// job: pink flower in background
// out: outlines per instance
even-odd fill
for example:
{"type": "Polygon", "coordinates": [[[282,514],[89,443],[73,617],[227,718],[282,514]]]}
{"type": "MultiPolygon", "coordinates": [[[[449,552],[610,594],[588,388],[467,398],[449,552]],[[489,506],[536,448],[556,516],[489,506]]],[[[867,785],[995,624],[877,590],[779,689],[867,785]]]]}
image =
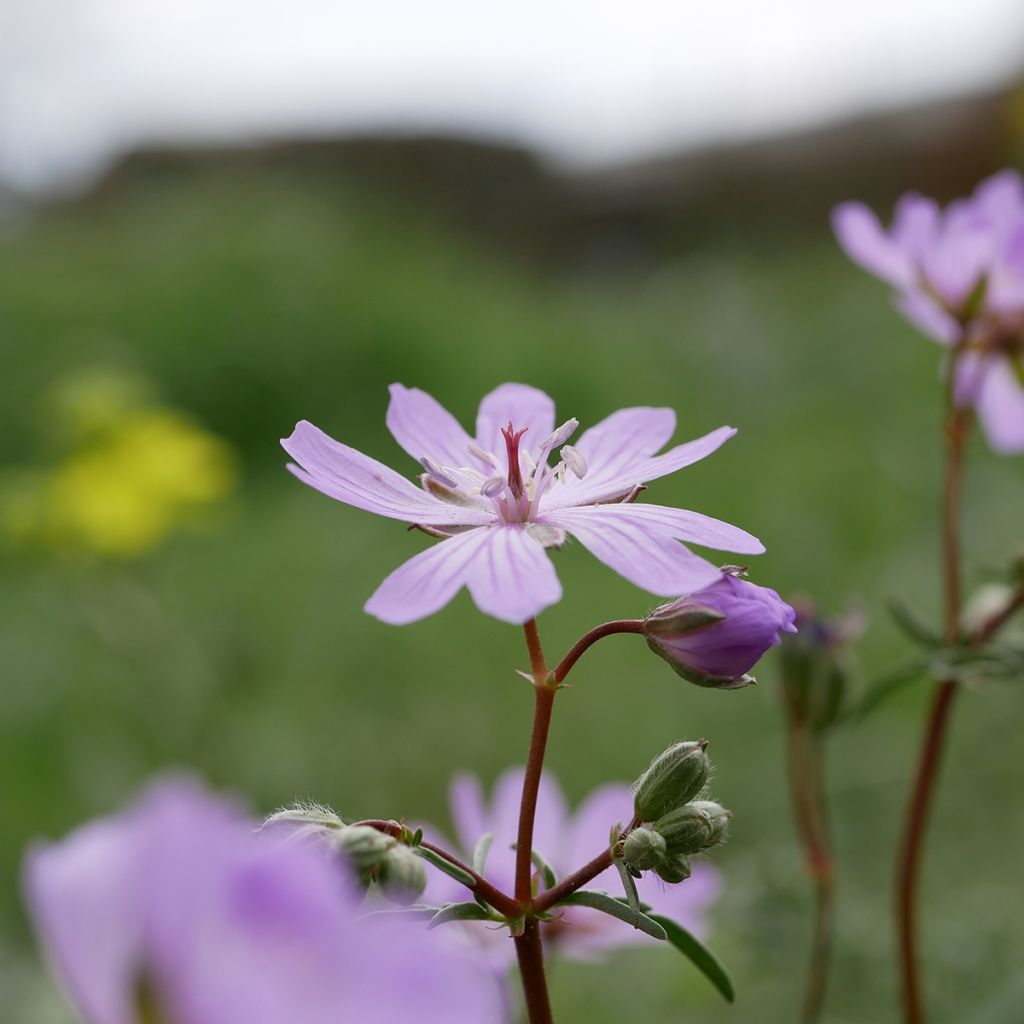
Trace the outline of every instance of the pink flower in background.
{"type": "Polygon", "coordinates": [[[832,222],[841,245],[853,261],[896,288],[898,307],[912,323],[944,345],[965,345],[958,367],[955,397],[962,407],[973,406],[994,449],[1005,454],[1024,452],[1024,183],[1016,171],[1003,171],[980,183],[971,197],[957,200],[942,210],[934,200],[910,193],[898,202],[893,222],[887,232],[864,203],[844,203],[835,209],[832,222]]]}
{"type": "Polygon", "coordinates": [[[554,402],[544,393],[531,387],[509,382],[484,397],[477,416],[475,437],[470,437],[452,415],[424,391],[393,384],[386,422],[397,443],[421,466],[420,488],[388,467],[335,440],[304,420],[282,444],[298,465],[288,466],[299,479],[333,498],[377,514],[418,526],[443,539],[390,574],[366,604],[367,611],[386,622],[405,625],[441,609],[465,585],[481,611],[507,622],[524,623],[561,598],[561,587],[545,549],[560,546],[570,533],[596,557],[635,584],[659,596],[675,596],[709,585],[721,576],[717,568],[679,543],[685,541],[747,555],[764,552],[761,543],[745,531],[698,513],[649,504],[633,504],[645,483],[703,459],[736,433],[727,426],[658,455],[676,430],[672,409],[634,408],[620,410],[583,433],[575,447],[566,444],[578,425],[574,418],[556,429],[554,402]],[[555,466],[548,462],[554,450],[561,449],[555,466]]]}
{"type": "MultiPolygon", "coordinates": [[[[533,848],[545,858],[561,878],[584,865],[608,846],[611,826],[628,824],[633,815],[633,792],[628,784],[608,784],[595,790],[571,813],[559,784],[546,772],[539,789],[533,848]]],[[[458,841],[468,861],[480,837],[488,833],[493,834],[483,874],[506,893],[513,891],[516,841],[523,769],[510,769],[498,778],[489,805],[478,780],[472,775],[456,775],[450,790],[450,806],[458,841]]],[[[658,943],[628,924],[586,907],[561,907],[557,912],[561,918],[544,926],[544,938],[551,951],[579,959],[591,959],[605,951],[634,944],[658,943]]],[[[639,897],[654,908],[654,912],[669,916],[697,935],[706,934],[706,914],[718,895],[719,875],[711,865],[697,861],[688,881],[668,887],[651,872],[636,881],[639,897]]],[[[479,952],[499,969],[508,968],[516,958],[509,931],[478,922],[459,924],[479,952]]],[[[466,900],[465,889],[439,872],[431,870],[423,902],[436,905],[466,900]]],[[[587,884],[586,888],[622,895],[622,883],[615,868],[610,868],[587,884]]],[[[432,838],[438,834],[428,826],[424,832],[432,838]]],[[[437,841],[451,848],[442,836],[437,841]]]]}
{"type": "Polygon", "coordinates": [[[131,1024],[142,1019],[165,1024],[336,1024],[340,1021],[386,1024],[408,1019],[435,1024],[494,1024],[505,1019],[498,990],[474,962],[422,926],[390,918],[356,918],[360,899],[337,863],[312,844],[277,842],[258,836],[234,808],[187,781],[169,779],[148,791],[136,805],[119,815],[83,826],[58,844],[40,846],[29,853],[25,874],[28,906],[40,938],[69,997],[85,1024],[131,1024]]]}

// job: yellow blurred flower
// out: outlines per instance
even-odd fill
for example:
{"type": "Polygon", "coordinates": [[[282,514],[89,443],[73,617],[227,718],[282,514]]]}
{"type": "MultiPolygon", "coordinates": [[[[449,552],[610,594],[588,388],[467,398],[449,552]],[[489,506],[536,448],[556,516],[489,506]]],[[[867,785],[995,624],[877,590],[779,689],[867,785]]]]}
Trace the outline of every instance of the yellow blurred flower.
{"type": "Polygon", "coordinates": [[[213,503],[228,496],[236,483],[236,461],[230,446],[179,412],[158,408],[126,408],[116,400],[109,403],[100,417],[90,408],[89,426],[103,420],[104,429],[83,431],[85,441],[49,470],[33,470],[7,479],[0,488],[0,525],[18,543],[41,543],[56,548],[91,551],[104,556],[131,557],[155,547],[176,528],[213,503]]]}

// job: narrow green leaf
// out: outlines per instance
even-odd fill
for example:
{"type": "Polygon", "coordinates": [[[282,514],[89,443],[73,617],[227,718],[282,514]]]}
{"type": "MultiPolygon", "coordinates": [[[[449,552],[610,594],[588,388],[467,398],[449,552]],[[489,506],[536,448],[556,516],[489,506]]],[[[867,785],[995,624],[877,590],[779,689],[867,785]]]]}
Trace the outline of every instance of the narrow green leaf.
{"type": "Polygon", "coordinates": [[[475,902],[466,902],[447,905],[433,915],[427,925],[428,929],[432,929],[449,922],[466,921],[495,920],[494,916],[475,902]]]}
{"type": "Polygon", "coordinates": [[[403,915],[431,919],[441,908],[435,906],[416,904],[402,907],[389,907],[370,911],[361,915],[359,919],[380,916],[390,916],[403,915]]]}
{"type": "Polygon", "coordinates": [[[617,918],[659,940],[665,940],[667,936],[665,929],[656,921],[642,912],[631,908],[626,904],[606,893],[584,890],[579,890],[560,901],[560,905],[573,905],[586,906],[603,912],[617,918]]]}
{"type": "Polygon", "coordinates": [[[714,954],[699,940],[683,927],[669,918],[659,915],[651,915],[651,919],[663,928],[669,942],[693,963],[718,990],[730,1004],[735,998],[735,989],[731,978],[726,969],[714,954]]]}
{"type": "Polygon", "coordinates": [[[929,668],[929,659],[916,655],[913,659],[899,664],[879,679],[866,691],[853,716],[857,720],[861,720],[874,711],[902,688],[907,683],[912,681],[929,668]]]}
{"type": "Polygon", "coordinates": [[[556,885],[558,880],[555,871],[542,855],[536,851],[531,852],[531,861],[540,873],[546,889],[551,889],[556,885]]]}
{"type": "Polygon", "coordinates": [[[481,836],[477,843],[473,852],[471,863],[474,871],[483,876],[487,857],[493,841],[494,835],[491,831],[481,836]]]}
{"type": "Polygon", "coordinates": [[[623,884],[627,904],[632,911],[640,911],[640,902],[634,879],[624,861],[620,858],[615,858],[613,862],[618,871],[623,884]]]}
{"type": "Polygon", "coordinates": [[[942,643],[942,638],[929,626],[906,604],[901,600],[892,597],[887,603],[889,612],[896,623],[910,639],[919,644],[932,648],[939,647],[942,643]]]}
{"type": "Polygon", "coordinates": [[[415,854],[428,862],[441,871],[470,889],[475,888],[476,882],[472,875],[433,851],[421,846],[411,848],[415,854]]]}

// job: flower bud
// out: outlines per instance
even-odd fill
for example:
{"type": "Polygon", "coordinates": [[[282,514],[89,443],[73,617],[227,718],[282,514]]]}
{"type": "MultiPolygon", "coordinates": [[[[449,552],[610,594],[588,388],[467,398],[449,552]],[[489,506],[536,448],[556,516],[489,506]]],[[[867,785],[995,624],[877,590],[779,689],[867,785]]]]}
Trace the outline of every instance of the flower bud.
{"type": "Polygon", "coordinates": [[[646,826],[640,826],[629,833],[624,840],[622,853],[627,865],[640,871],[649,870],[664,862],[667,855],[666,841],[661,834],[646,826]]]}
{"type": "Polygon", "coordinates": [[[856,609],[834,619],[826,619],[818,615],[810,601],[802,601],[797,604],[798,633],[783,640],[781,654],[781,676],[787,704],[795,717],[817,729],[825,729],[835,724],[849,705],[857,685],[856,665],[848,646],[863,630],[863,617],[856,609]]]}
{"type": "Polygon", "coordinates": [[[379,867],[390,852],[399,845],[396,839],[370,826],[358,825],[347,827],[336,833],[333,839],[333,846],[350,860],[357,872],[363,875],[379,867]]]}
{"type": "Polygon", "coordinates": [[[667,662],[680,676],[697,685],[725,689],[739,688],[755,682],[748,672],[770,647],[780,642],[780,632],[795,632],[795,612],[772,590],[758,586],[739,578],[732,569],[707,588],[657,608],[644,622],[644,635],[650,648],[667,662]]]}
{"type": "Polygon", "coordinates": [[[663,881],[669,884],[678,884],[689,878],[691,874],[691,868],[688,858],[682,854],[670,854],[663,863],[656,868],[656,872],[663,881]]]}
{"type": "Polygon", "coordinates": [[[707,815],[711,830],[709,841],[705,849],[718,845],[725,841],[727,835],[729,823],[732,817],[732,812],[713,801],[697,800],[690,805],[697,808],[707,815]]]}
{"type": "Polygon", "coordinates": [[[699,794],[707,782],[711,768],[710,761],[706,754],[707,741],[702,739],[698,741],[683,741],[675,744],[656,758],[634,785],[634,808],[636,817],[645,822],[655,821],[669,811],[688,802],[699,794]]]}
{"type": "Polygon", "coordinates": [[[711,844],[712,827],[709,815],[699,807],[691,803],[673,809],[655,821],[652,826],[656,833],[662,836],[669,854],[698,854],[711,844]]]}
{"type": "Polygon", "coordinates": [[[395,903],[406,905],[415,902],[426,888],[427,882],[426,874],[422,861],[405,845],[396,843],[385,855],[379,866],[378,881],[384,894],[395,903]]]}

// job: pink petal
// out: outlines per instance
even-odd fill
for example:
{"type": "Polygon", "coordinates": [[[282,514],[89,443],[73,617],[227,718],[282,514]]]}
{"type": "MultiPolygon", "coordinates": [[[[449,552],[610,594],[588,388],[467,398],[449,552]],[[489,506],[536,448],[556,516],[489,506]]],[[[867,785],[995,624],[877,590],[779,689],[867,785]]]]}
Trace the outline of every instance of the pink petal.
{"type": "Polygon", "coordinates": [[[675,596],[701,589],[721,578],[721,572],[717,568],[684,547],[670,536],[661,525],[634,514],[635,505],[598,505],[565,510],[545,515],[545,521],[561,527],[576,537],[594,556],[638,586],[660,596],[675,596]]]}
{"type": "Polygon", "coordinates": [[[832,221],[834,231],[840,244],[850,258],[872,274],[897,287],[904,287],[913,284],[914,269],[906,252],[897,246],[881,226],[876,216],[863,203],[847,202],[833,210],[832,221]]]}
{"type": "Polygon", "coordinates": [[[926,293],[915,288],[901,294],[895,299],[895,304],[905,318],[925,334],[945,345],[953,344],[960,330],[954,318],[947,313],[926,293]]]}
{"type": "Polygon", "coordinates": [[[662,408],[636,407],[618,410],[582,434],[574,446],[585,458],[587,466],[586,482],[615,479],[628,472],[631,467],[656,454],[671,438],[675,430],[676,416],[672,409],[662,408]]]}
{"type": "Polygon", "coordinates": [[[754,536],[730,524],[696,512],[649,504],[635,504],[618,507],[626,510],[624,514],[636,524],[645,524],[677,540],[695,543],[718,550],[744,554],[762,554],[765,550],[764,545],[754,536]]]}
{"type": "Polygon", "coordinates": [[[477,842],[483,834],[491,830],[485,805],[483,791],[478,778],[471,773],[462,772],[454,776],[449,787],[449,807],[461,848],[467,856],[471,856],[477,842]]]}
{"type": "Polygon", "coordinates": [[[1024,385],[1008,359],[991,359],[976,402],[976,410],[991,446],[999,453],[1008,455],[1024,453],[1024,385]]]}
{"type": "Polygon", "coordinates": [[[365,611],[387,623],[395,625],[408,624],[437,611],[448,603],[468,580],[474,560],[485,547],[489,532],[485,529],[474,529],[437,543],[408,560],[386,578],[366,603],[365,611]]]}
{"type": "Polygon", "coordinates": [[[300,421],[290,437],[281,441],[282,446],[300,465],[288,467],[299,479],[330,497],[385,517],[431,525],[484,525],[494,518],[487,510],[445,504],[432,497],[387,466],[333,439],[309,422],[300,421]]]}
{"type": "Polygon", "coordinates": [[[503,621],[519,624],[535,617],[544,609],[560,599],[562,590],[553,567],[542,545],[533,539],[520,524],[495,526],[485,531],[485,542],[474,555],[466,581],[472,597],[480,610],[503,621]]]}
{"type": "Polygon", "coordinates": [[[415,460],[428,456],[446,467],[459,467],[469,464],[468,445],[471,439],[452,414],[426,392],[396,383],[389,387],[391,398],[386,417],[386,425],[399,445],[415,460]]]}
{"type": "Polygon", "coordinates": [[[897,202],[891,232],[892,241],[901,253],[906,255],[914,266],[919,265],[926,254],[935,244],[942,226],[942,215],[938,204],[932,199],[924,197],[916,193],[907,193],[897,202]]]}
{"type": "Polygon", "coordinates": [[[553,432],[555,425],[555,408],[553,400],[542,391],[526,385],[515,383],[504,383],[483,398],[479,408],[476,424],[476,442],[485,450],[499,455],[504,462],[505,442],[500,432],[510,421],[516,429],[528,429],[522,443],[522,450],[527,450],[536,455],[542,443],[553,432]]]}
{"type": "Polygon", "coordinates": [[[624,493],[636,486],[669,474],[701,460],[711,454],[737,433],[735,428],[723,426],[695,440],[676,446],[664,454],[638,459],[613,478],[592,480],[589,473],[577,484],[555,485],[542,497],[541,508],[545,512],[598,502],[624,493]]]}

